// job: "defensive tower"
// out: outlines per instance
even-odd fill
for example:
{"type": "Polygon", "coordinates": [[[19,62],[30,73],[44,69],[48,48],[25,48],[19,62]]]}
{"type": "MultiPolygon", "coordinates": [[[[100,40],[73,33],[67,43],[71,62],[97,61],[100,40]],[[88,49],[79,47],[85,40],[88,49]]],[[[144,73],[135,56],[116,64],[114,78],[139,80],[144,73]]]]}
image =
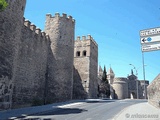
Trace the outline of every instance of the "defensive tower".
{"type": "Polygon", "coordinates": [[[98,70],[97,71],[98,65],[98,46],[94,39],[90,36],[92,35],[88,35],[86,39],[86,36],[82,36],[82,39],[79,38],[81,37],[77,37],[76,41],[75,39],[74,54],[74,65],[76,70],[78,71],[82,81],[83,86],[85,90],[88,94],[88,98],[96,98],[97,96],[98,83],[97,82],[98,78],[97,74],[98,70]]]}
{"type": "Polygon", "coordinates": [[[128,98],[128,87],[127,78],[121,77],[117,77],[114,79],[113,88],[115,91],[115,98],[118,99],[124,99],[128,98]]]}
{"type": "Polygon", "coordinates": [[[56,102],[61,101],[68,100],[72,99],[73,77],[73,68],[74,48],[74,38],[75,20],[70,16],[67,17],[67,15],[63,13],[61,17],[59,13],[56,13],[55,16],[51,16],[51,14],[47,14],[46,16],[45,31],[50,37],[51,44],[50,45],[51,49],[49,50],[48,65],[48,89],[49,89],[47,98],[47,102],[56,102]]]}

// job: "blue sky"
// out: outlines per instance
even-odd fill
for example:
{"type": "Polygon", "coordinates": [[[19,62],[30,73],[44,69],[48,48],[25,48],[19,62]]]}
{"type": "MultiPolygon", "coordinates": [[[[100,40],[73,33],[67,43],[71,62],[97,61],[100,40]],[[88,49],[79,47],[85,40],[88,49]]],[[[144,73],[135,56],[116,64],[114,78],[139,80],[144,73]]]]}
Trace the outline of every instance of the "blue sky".
{"type": "MultiPolygon", "coordinates": [[[[133,64],[136,68],[138,72],[138,78],[143,79],[142,59],[142,55],[140,41],[139,31],[145,29],[157,27],[160,27],[160,0],[27,0],[24,18],[28,19],[38,27],[44,30],[45,18],[46,14],[50,12],[53,16],[57,12],[61,13],[59,14],[65,13],[72,16],[76,21],[75,32],[75,36],[81,36],[90,34],[95,40],[98,43],[99,51],[98,63],[103,67],[105,65],[107,69],[111,66],[115,73],[116,77],[127,77],[133,67],[128,64],[133,64]]],[[[145,52],[144,55],[146,67],[145,66],[146,80],[152,81],[160,72],[160,51],[155,51],[153,52],[145,52]]]]}

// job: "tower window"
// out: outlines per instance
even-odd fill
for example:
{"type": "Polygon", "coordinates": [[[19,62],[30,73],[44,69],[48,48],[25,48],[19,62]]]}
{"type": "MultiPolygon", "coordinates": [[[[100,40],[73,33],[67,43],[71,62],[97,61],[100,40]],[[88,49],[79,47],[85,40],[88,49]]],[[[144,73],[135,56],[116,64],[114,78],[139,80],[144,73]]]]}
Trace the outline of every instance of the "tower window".
{"type": "Polygon", "coordinates": [[[76,56],[80,56],[80,51],[77,51],[76,56]]]}
{"type": "Polygon", "coordinates": [[[83,56],[86,56],[86,53],[88,52],[84,51],[83,52],[83,56]]]}

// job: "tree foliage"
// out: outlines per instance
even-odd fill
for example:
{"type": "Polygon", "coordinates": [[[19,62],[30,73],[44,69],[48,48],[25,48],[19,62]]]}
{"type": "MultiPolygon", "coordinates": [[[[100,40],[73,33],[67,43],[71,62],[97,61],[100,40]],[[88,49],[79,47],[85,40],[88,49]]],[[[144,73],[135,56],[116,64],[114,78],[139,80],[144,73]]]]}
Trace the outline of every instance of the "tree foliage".
{"type": "Polygon", "coordinates": [[[5,1],[7,0],[0,0],[0,11],[3,11],[8,5],[9,4],[5,1]]]}
{"type": "Polygon", "coordinates": [[[99,89],[98,88],[99,92],[99,96],[103,95],[102,94],[106,96],[107,97],[111,96],[110,95],[110,86],[107,79],[107,75],[105,65],[104,67],[104,72],[103,70],[102,80],[99,86],[98,85],[99,89]]]}
{"type": "Polygon", "coordinates": [[[102,77],[102,81],[106,83],[107,85],[108,83],[107,74],[105,65],[104,68],[104,69],[102,77]]]}
{"type": "Polygon", "coordinates": [[[102,81],[106,81],[107,77],[106,73],[106,69],[104,65],[104,69],[102,77],[102,81]]]}

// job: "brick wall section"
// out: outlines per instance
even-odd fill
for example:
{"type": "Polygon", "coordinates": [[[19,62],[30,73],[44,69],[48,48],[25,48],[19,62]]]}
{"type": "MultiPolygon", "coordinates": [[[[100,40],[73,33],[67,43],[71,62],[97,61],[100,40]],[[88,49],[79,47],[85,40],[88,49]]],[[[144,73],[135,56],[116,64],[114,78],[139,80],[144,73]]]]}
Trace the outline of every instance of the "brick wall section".
{"type": "Polygon", "coordinates": [[[5,86],[5,93],[2,89],[3,96],[1,93],[0,96],[0,108],[5,109],[10,106],[8,105],[7,105],[11,100],[11,96],[13,85],[14,76],[16,69],[17,56],[19,48],[19,45],[21,33],[21,29],[23,22],[23,17],[26,0],[8,0],[6,1],[10,4],[9,5],[3,12],[0,12],[0,81],[2,85],[0,86],[5,86]],[[9,81],[7,83],[3,82],[5,81],[9,81]],[[1,103],[4,102],[5,104],[5,105],[1,103]]]}
{"type": "Polygon", "coordinates": [[[150,84],[147,88],[148,96],[148,102],[152,105],[158,108],[160,108],[160,73],[150,84]]]}
{"type": "Polygon", "coordinates": [[[74,34],[75,20],[70,16],[67,17],[67,15],[63,13],[61,17],[58,12],[57,14],[56,12],[55,16],[51,16],[50,14],[47,14],[46,17],[45,32],[50,35],[51,42],[48,59],[48,89],[49,89],[48,93],[47,102],[56,102],[68,100],[72,99],[73,81],[73,67],[74,47],[74,34]]]}
{"type": "Polygon", "coordinates": [[[35,101],[43,103],[44,99],[45,81],[45,77],[47,66],[47,60],[49,44],[49,37],[44,34],[46,33],[42,32],[41,31],[41,30],[34,25],[31,25],[31,22],[27,20],[26,19],[22,28],[21,35],[20,49],[18,54],[17,65],[17,69],[16,73],[15,80],[16,85],[14,86],[13,97],[13,106],[15,109],[15,105],[17,107],[29,106],[35,103],[33,102],[35,101]]]}

